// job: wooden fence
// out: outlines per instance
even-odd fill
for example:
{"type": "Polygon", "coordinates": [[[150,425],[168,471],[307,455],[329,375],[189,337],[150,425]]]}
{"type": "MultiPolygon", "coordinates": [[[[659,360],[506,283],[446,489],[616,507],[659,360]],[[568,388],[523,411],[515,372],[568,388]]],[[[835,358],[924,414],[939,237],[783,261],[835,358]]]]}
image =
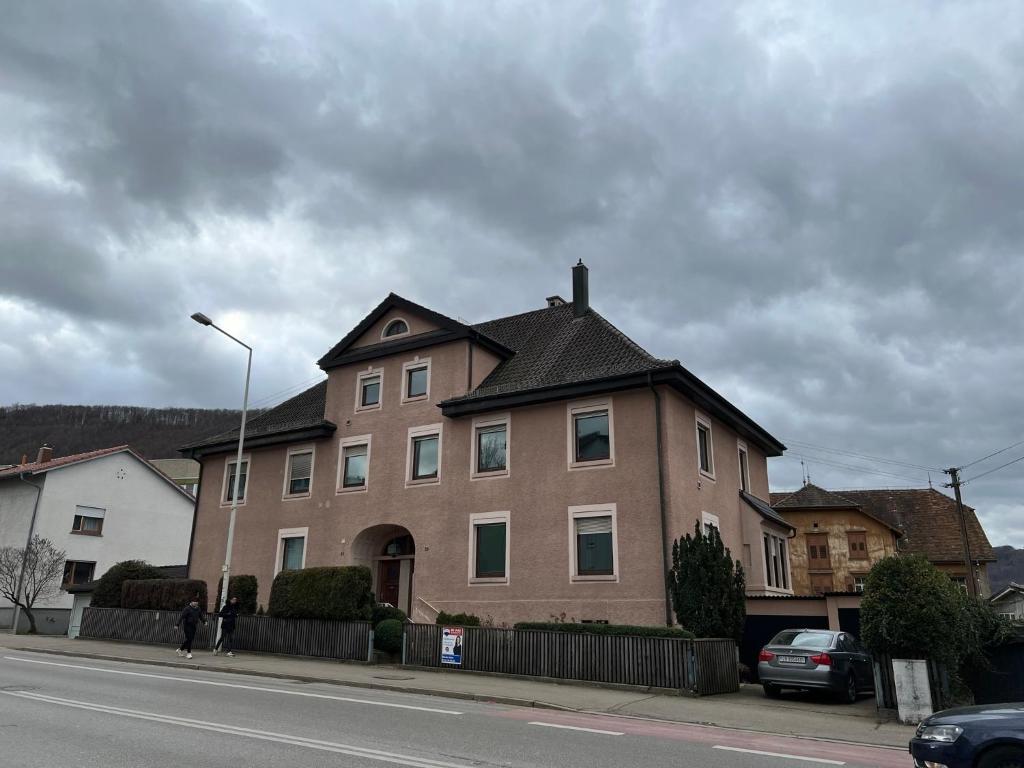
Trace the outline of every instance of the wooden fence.
{"type": "MultiPolygon", "coordinates": [[[[737,691],[739,687],[736,646],[731,639],[688,640],[673,638],[604,635],[581,633],[465,627],[460,665],[454,668],[471,671],[675,689],[704,695],[737,691]]],[[[441,654],[442,625],[406,624],[404,638],[403,663],[414,666],[442,667],[441,654]]]]}
{"type": "MultiPolygon", "coordinates": [[[[341,622],[303,619],[286,619],[252,616],[239,616],[233,639],[236,650],[366,661],[372,657],[372,628],[370,622],[341,622]]],[[[80,633],[82,638],[120,640],[143,643],[178,645],[182,639],[182,632],[175,627],[180,612],[88,607],[84,612],[80,633]]],[[[217,617],[210,615],[207,624],[199,626],[194,643],[195,648],[212,648],[217,617]]]]}

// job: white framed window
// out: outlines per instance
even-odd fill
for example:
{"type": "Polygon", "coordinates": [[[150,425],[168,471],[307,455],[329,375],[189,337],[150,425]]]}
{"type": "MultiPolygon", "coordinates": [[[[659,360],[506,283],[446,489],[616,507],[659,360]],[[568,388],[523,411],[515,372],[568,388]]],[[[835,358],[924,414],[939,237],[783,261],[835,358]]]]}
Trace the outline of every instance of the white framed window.
{"type": "Polygon", "coordinates": [[[308,527],[296,528],[278,529],[274,574],[278,573],[283,570],[297,570],[305,568],[308,537],[308,527]]]}
{"type": "Polygon", "coordinates": [[[409,428],[408,433],[406,479],[406,486],[439,484],[441,477],[442,439],[442,423],[409,428]]]}
{"type": "MultiPolygon", "coordinates": [[[[234,486],[236,459],[226,460],[222,484],[221,506],[231,506],[234,486]]],[[[250,455],[243,455],[239,480],[239,493],[238,506],[244,505],[246,501],[250,459],[250,455]]]]}
{"type": "Polygon", "coordinates": [[[360,492],[368,490],[368,483],[371,453],[372,435],[368,434],[341,438],[339,442],[339,457],[336,482],[336,493],[360,492]]]}
{"type": "Polygon", "coordinates": [[[567,442],[568,466],[570,470],[614,466],[615,462],[614,443],[614,423],[612,398],[602,400],[568,403],[567,408],[567,442]]]}
{"type": "Polygon", "coordinates": [[[82,535],[101,536],[105,517],[105,509],[85,506],[76,506],[71,533],[82,535]]]}
{"type": "Polygon", "coordinates": [[[867,576],[865,575],[853,575],[853,587],[855,592],[861,593],[863,592],[866,584],[867,576]]]}
{"type": "Polygon", "coordinates": [[[286,456],[286,467],[283,492],[283,499],[308,498],[311,494],[312,481],[315,456],[315,448],[311,446],[290,448],[286,456]]]}
{"type": "Polygon", "coordinates": [[[786,539],[776,534],[765,531],[763,536],[765,575],[765,584],[769,587],[781,590],[790,590],[789,562],[787,544],[786,539]]]}
{"type": "Polygon", "coordinates": [[[711,421],[697,413],[696,418],[696,435],[698,468],[700,473],[710,479],[715,480],[713,443],[711,421]]]}
{"type": "Polygon", "coordinates": [[[376,410],[381,408],[383,396],[383,368],[371,369],[357,374],[355,402],[355,411],[361,411],[376,410]]]}
{"type": "Polygon", "coordinates": [[[721,529],[720,520],[718,516],[711,513],[705,512],[702,511],[702,525],[704,533],[706,534],[710,533],[711,529],[716,529],[721,535],[721,529]]]}
{"type": "Polygon", "coordinates": [[[749,464],[749,454],[746,444],[739,440],[737,446],[738,460],[739,482],[740,489],[746,492],[750,493],[749,464]]]}
{"type": "Polygon", "coordinates": [[[509,456],[511,416],[507,413],[496,416],[491,416],[475,419],[472,424],[472,443],[470,476],[473,480],[497,477],[507,477],[510,473],[509,456]]]}
{"type": "Polygon", "coordinates": [[[616,504],[572,506],[568,508],[570,582],[605,581],[617,582],[619,578],[616,515],[616,504]]]}
{"type": "Polygon", "coordinates": [[[381,333],[382,340],[389,340],[409,335],[410,331],[410,327],[407,321],[399,317],[393,319],[386,324],[381,333]]]}
{"type": "Polygon", "coordinates": [[[470,515],[469,538],[469,584],[509,584],[510,534],[510,514],[507,510],[502,512],[476,513],[470,515]]]}
{"type": "Polygon", "coordinates": [[[430,358],[417,358],[412,361],[404,363],[402,369],[402,392],[401,403],[429,400],[430,382],[430,358]]]}

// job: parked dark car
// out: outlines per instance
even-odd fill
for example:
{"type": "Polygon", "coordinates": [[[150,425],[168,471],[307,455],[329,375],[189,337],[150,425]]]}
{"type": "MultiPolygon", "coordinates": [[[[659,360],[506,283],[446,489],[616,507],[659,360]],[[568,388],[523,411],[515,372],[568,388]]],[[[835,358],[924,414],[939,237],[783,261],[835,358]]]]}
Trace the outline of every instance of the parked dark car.
{"type": "Polygon", "coordinates": [[[921,723],[909,747],[917,768],[937,768],[942,765],[948,768],[1024,768],[1024,703],[1010,703],[957,708],[942,711],[931,716],[921,723]]]}
{"type": "Polygon", "coordinates": [[[780,632],[759,653],[758,674],[766,696],[776,698],[783,689],[820,690],[832,692],[848,703],[855,702],[859,693],[874,691],[874,677],[871,657],[852,634],[820,629],[788,629],[780,632]]]}

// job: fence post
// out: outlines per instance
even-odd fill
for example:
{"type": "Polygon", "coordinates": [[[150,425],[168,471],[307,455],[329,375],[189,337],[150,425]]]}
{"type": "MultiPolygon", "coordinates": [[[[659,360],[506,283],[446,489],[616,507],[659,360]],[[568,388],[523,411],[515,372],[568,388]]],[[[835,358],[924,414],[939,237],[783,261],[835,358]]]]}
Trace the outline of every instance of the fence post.
{"type": "Polygon", "coordinates": [[[368,636],[368,642],[367,661],[372,663],[373,659],[374,640],[375,634],[373,629],[370,629],[368,636]]]}
{"type": "Polygon", "coordinates": [[[407,662],[407,642],[408,636],[407,629],[405,625],[403,625],[402,645],[401,654],[401,662],[404,666],[407,662]]]}

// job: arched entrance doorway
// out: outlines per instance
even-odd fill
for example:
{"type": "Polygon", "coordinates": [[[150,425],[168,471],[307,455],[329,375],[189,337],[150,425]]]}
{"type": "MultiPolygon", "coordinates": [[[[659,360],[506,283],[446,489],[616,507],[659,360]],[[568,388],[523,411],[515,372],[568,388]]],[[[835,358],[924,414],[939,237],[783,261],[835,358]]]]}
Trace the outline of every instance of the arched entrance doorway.
{"type": "Polygon", "coordinates": [[[369,567],[373,577],[373,589],[378,601],[391,604],[410,614],[413,603],[413,582],[415,558],[415,542],[410,532],[402,526],[383,524],[365,529],[354,538],[352,548],[352,557],[355,564],[369,567]]]}

